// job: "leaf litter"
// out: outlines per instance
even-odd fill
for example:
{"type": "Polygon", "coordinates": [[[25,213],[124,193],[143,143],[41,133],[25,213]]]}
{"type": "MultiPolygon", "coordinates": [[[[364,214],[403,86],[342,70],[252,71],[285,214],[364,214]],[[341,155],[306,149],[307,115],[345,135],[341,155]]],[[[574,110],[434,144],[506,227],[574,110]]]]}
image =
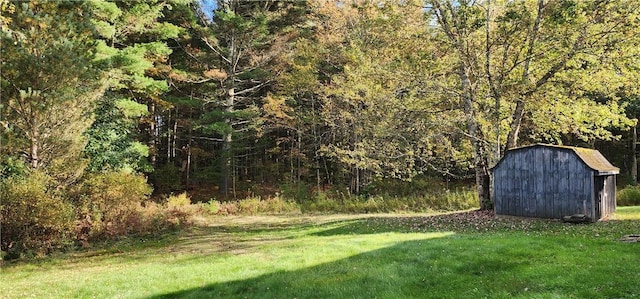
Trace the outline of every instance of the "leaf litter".
{"type": "Polygon", "coordinates": [[[594,223],[584,224],[578,224],[564,223],[559,220],[532,218],[496,216],[493,211],[481,210],[423,216],[371,217],[366,219],[367,227],[376,230],[418,232],[445,232],[468,233],[522,233],[528,235],[551,236],[570,236],[592,238],[607,238],[613,240],[619,240],[622,235],[631,235],[638,226],[638,220],[605,220],[594,223]]]}

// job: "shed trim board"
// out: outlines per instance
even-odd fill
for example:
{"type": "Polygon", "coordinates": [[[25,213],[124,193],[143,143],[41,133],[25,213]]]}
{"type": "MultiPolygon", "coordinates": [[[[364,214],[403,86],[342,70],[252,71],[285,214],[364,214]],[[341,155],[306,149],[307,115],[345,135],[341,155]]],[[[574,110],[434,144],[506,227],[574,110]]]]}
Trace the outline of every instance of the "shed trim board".
{"type": "Polygon", "coordinates": [[[609,163],[605,157],[597,150],[575,147],[540,144],[535,144],[508,150],[505,155],[495,166],[491,168],[494,206],[496,214],[516,216],[560,219],[564,216],[576,214],[585,214],[593,220],[597,220],[607,216],[615,210],[615,175],[619,173],[619,169],[609,163]]]}

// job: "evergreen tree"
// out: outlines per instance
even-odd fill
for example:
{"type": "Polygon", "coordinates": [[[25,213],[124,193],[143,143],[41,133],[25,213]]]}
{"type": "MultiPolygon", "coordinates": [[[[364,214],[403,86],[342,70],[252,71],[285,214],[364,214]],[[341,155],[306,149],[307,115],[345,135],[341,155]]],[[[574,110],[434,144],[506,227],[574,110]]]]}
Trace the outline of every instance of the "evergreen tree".
{"type": "Polygon", "coordinates": [[[15,9],[7,15],[12,21],[6,23],[1,33],[2,43],[2,132],[4,141],[11,140],[12,144],[3,144],[3,150],[19,150],[19,152],[5,152],[6,155],[22,155],[32,168],[48,168],[60,175],[62,180],[73,179],[84,167],[78,158],[85,143],[82,134],[91,123],[94,104],[103,89],[101,72],[96,63],[95,50],[96,45],[88,7],[85,3],[73,1],[35,1],[27,2],[17,1],[13,3],[15,9]]]}
{"type": "Polygon", "coordinates": [[[202,16],[201,20],[204,26],[197,29],[198,37],[201,42],[198,48],[191,50],[191,54],[201,69],[201,77],[186,80],[200,86],[197,98],[201,98],[205,111],[200,118],[201,130],[210,134],[210,140],[217,140],[222,144],[217,154],[220,158],[220,190],[226,193],[235,192],[236,170],[235,163],[237,154],[252,155],[246,151],[254,151],[251,140],[256,140],[262,132],[260,115],[263,100],[273,85],[278,71],[278,57],[286,48],[287,41],[295,36],[291,31],[291,25],[299,21],[299,17],[304,11],[305,2],[273,1],[258,2],[231,0],[218,2],[211,21],[202,16]]]}
{"type": "Polygon", "coordinates": [[[171,107],[171,104],[163,100],[162,95],[169,90],[167,79],[172,70],[167,60],[172,51],[166,42],[178,37],[184,29],[172,23],[163,21],[164,15],[176,6],[184,5],[188,1],[91,1],[93,17],[92,21],[100,35],[98,42],[98,56],[109,69],[108,80],[109,88],[96,111],[98,115],[88,134],[90,138],[86,153],[91,159],[90,169],[94,171],[105,169],[115,169],[126,168],[141,171],[149,171],[153,169],[145,162],[146,158],[153,166],[156,162],[159,150],[163,117],[171,107]]]}

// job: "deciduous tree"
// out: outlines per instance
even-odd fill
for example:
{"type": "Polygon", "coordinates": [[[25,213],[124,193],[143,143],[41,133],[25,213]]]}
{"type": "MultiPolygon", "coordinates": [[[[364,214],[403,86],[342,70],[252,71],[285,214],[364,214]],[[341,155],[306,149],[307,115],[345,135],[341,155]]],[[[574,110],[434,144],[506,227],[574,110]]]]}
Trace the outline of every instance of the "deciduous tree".
{"type": "Polygon", "coordinates": [[[584,140],[612,138],[611,128],[630,125],[614,97],[605,102],[597,102],[591,91],[608,89],[625,73],[615,58],[620,57],[619,50],[632,45],[636,40],[638,5],[635,1],[624,2],[555,0],[523,1],[451,1],[429,0],[427,10],[441,37],[437,39],[443,49],[451,49],[452,54],[447,62],[452,66],[448,75],[457,78],[457,86],[448,86],[458,90],[461,105],[467,116],[467,132],[474,146],[474,164],[481,203],[489,202],[488,167],[492,157],[500,157],[501,142],[506,149],[516,146],[523,129],[527,132],[527,140],[562,142],[562,136],[572,136],[584,140]],[[496,155],[489,155],[488,144],[496,144],[496,155]]]}

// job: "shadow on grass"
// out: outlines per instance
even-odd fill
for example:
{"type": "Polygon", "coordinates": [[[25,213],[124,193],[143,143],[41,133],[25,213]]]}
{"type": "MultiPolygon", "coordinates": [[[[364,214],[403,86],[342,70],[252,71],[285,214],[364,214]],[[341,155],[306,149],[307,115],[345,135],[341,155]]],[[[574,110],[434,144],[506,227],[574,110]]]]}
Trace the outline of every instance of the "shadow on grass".
{"type": "Polygon", "coordinates": [[[332,262],[292,271],[279,271],[243,280],[205,284],[201,286],[149,297],[153,299],[168,298],[485,298],[570,298],[630,298],[640,281],[637,275],[625,276],[619,274],[635,270],[629,262],[637,259],[637,252],[631,247],[622,248],[617,244],[603,244],[585,249],[579,244],[561,244],[545,240],[537,241],[534,237],[514,238],[491,237],[471,240],[467,238],[454,235],[440,238],[405,241],[392,246],[367,252],[332,262]],[[596,263],[591,250],[599,250],[603,252],[615,252],[616,260],[628,261],[622,264],[609,263],[613,260],[596,263]]]}
{"type": "MultiPolygon", "coordinates": [[[[86,263],[97,264],[107,261],[114,263],[122,263],[161,259],[168,254],[175,256],[174,263],[180,263],[187,259],[214,254],[240,254],[252,251],[260,246],[285,240],[308,236],[326,237],[330,236],[378,234],[392,232],[453,232],[464,235],[469,239],[483,239],[486,235],[501,234],[529,234],[540,237],[573,237],[569,242],[574,242],[576,238],[587,241],[600,241],[617,242],[624,235],[640,232],[639,221],[635,218],[608,221],[585,225],[571,225],[548,220],[532,219],[496,219],[490,212],[468,211],[463,212],[435,215],[383,215],[304,216],[253,222],[254,218],[229,219],[221,218],[219,223],[205,227],[195,227],[188,231],[164,236],[158,239],[133,238],[108,245],[100,245],[95,248],[55,256],[41,260],[21,261],[4,263],[1,268],[8,268],[25,264],[36,264],[44,267],[32,268],[36,271],[45,271],[66,268],[86,267],[86,263]]],[[[564,240],[556,240],[556,243],[568,242],[564,240]]]]}

